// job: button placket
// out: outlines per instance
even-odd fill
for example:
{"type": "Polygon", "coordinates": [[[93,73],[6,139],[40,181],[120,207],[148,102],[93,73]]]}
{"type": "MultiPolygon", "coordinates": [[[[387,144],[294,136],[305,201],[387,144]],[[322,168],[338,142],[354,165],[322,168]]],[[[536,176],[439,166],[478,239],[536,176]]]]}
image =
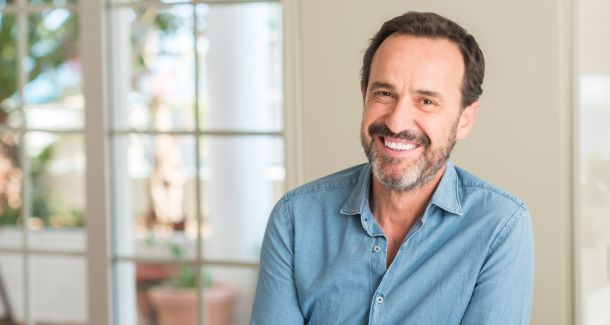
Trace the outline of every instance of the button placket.
{"type": "Polygon", "coordinates": [[[381,246],[379,244],[375,244],[373,247],[373,251],[376,253],[380,252],[381,250],[381,246]]]}
{"type": "MultiPolygon", "coordinates": [[[[371,266],[370,264],[371,280],[372,285],[377,291],[386,271],[386,264],[385,239],[382,237],[376,237],[369,247],[370,260],[371,266]]],[[[371,301],[375,301],[376,295],[371,296],[371,301]]]]}

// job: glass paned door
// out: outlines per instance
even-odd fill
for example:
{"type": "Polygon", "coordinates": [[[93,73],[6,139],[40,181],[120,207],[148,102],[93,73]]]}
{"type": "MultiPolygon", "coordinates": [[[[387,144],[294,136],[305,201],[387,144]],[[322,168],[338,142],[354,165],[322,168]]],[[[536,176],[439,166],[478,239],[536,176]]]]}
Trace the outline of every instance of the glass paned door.
{"type": "Polygon", "coordinates": [[[282,70],[282,11],[279,2],[248,2],[220,4],[155,2],[114,1],[109,4],[109,53],[110,127],[109,131],[112,211],[113,216],[114,294],[117,323],[168,324],[247,324],[252,302],[261,243],[268,215],[273,205],[284,190],[285,175],[282,70]],[[172,301],[182,301],[192,309],[175,312],[171,306],[172,301]]]}

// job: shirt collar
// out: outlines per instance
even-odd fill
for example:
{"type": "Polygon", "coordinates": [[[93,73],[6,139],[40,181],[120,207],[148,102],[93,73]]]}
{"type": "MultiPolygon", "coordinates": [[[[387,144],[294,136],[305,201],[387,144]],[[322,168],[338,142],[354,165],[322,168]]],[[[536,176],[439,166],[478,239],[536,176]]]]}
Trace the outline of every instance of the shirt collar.
{"type": "Polygon", "coordinates": [[[362,214],[364,210],[366,204],[368,204],[368,198],[370,190],[370,184],[372,172],[369,163],[363,165],[357,182],[340,212],[349,215],[362,214]]]}
{"type": "Polygon", "coordinates": [[[460,182],[455,166],[451,161],[447,161],[444,173],[429,203],[433,204],[446,211],[454,214],[462,216],[463,212],[459,194],[460,182]]]}
{"type": "MultiPolygon", "coordinates": [[[[463,215],[462,205],[460,201],[459,190],[460,184],[455,165],[449,160],[446,165],[444,173],[430,201],[430,205],[433,204],[446,211],[458,215],[463,215]]],[[[349,215],[362,214],[364,210],[365,206],[368,202],[372,172],[369,164],[364,164],[356,184],[340,212],[349,215]]]]}

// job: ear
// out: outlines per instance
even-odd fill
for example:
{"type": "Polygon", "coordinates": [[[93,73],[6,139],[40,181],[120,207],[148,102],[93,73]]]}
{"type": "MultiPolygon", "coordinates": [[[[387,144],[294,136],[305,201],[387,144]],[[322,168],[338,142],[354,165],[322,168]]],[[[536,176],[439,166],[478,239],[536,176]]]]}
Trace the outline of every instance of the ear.
{"type": "Polygon", "coordinates": [[[460,116],[457,127],[456,134],[456,140],[460,140],[466,138],[470,132],[477,118],[480,105],[480,101],[475,101],[475,102],[463,109],[460,116]]]}

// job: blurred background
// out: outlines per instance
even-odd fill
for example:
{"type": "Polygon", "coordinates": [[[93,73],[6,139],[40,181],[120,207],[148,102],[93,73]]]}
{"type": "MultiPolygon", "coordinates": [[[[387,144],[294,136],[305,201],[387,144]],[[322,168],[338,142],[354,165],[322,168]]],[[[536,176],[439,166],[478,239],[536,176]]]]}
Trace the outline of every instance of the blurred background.
{"type": "Polygon", "coordinates": [[[362,100],[359,89],[360,60],[369,40],[384,21],[408,10],[433,11],[455,20],[476,36],[486,57],[487,67],[480,117],[471,136],[457,145],[453,157],[454,162],[525,200],[532,212],[536,241],[537,269],[532,325],[610,325],[610,91],[610,0],[513,1],[504,3],[432,1],[262,0],[0,0],[0,324],[76,325],[81,324],[247,324],[257,277],[260,247],[269,212],[279,197],[292,187],[366,160],[358,143],[362,100]]]}

